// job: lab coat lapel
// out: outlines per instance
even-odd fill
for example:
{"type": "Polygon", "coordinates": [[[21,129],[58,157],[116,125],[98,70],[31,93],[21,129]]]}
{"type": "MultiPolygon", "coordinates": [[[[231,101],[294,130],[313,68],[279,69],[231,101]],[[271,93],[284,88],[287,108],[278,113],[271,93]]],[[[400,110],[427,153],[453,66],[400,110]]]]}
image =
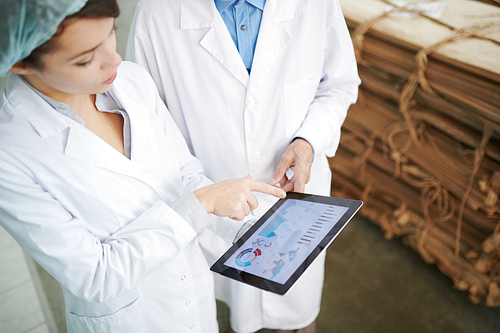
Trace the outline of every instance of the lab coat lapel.
{"type": "Polygon", "coordinates": [[[216,9],[214,1],[206,0],[183,0],[181,4],[181,29],[184,30],[206,28],[210,28],[200,42],[200,45],[204,48],[215,58],[240,82],[246,87],[248,82],[249,76],[244,64],[224,22],[216,9]]]}
{"type": "Polygon", "coordinates": [[[128,174],[132,173],[128,164],[123,162],[128,159],[83,126],[59,113],[51,106],[39,96],[18,76],[13,74],[8,83],[6,89],[12,104],[31,124],[43,140],[52,145],[57,149],[63,148],[62,153],[72,158],[101,167],[123,173],[128,174]],[[65,131],[68,131],[67,138],[63,135],[57,136],[65,131]]]}
{"type": "MultiPolygon", "coordinates": [[[[155,183],[151,178],[158,174],[157,165],[156,146],[152,137],[152,130],[149,123],[149,111],[143,106],[137,103],[127,96],[132,93],[121,89],[115,84],[109,92],[120,106],[127,111],[130,120],[131,132],[131,158],[129,159],[85,128],[77,125],[71,126],[65,151],[66,155],[108,170],[136,178],[154,187],[155,183]]],[[[117,82],[121,80],[117,77],[117,82]]]]}
{"type": "Polygon", "coordinates": [[[134,170],[136,177],[140,179],[154,188],[159,185],[158,179],[159,179],[162,171],[160,167],[157,145],[154,135],[154,130],[152,127],[150,117],[150,111],[146,106],[139,104],[135,99],[128,97],[134,94],[133,87],[129,82],[120,80],[120,85],[114,85],[110,91],[111,94],[122,108],[127,111],[130,120],[131,132],[131,163],[135,166],[140,164],[140,171],[134,170]]]}
{"type": "MultiPolygon", "coordinates": [[[[154,179],[159,171],[157,167],[158,163],[150,162],[156,158],[156,155],[148,156],[148,158],[144,158],[144,149],[141,150],[139,147],[145,148],[143,143],[149,143],[153,140],[149,140],[150,136],[147,131],[143,133],[147,138],[136,140],[132,139],[132,150],[131,159],[129,159],[101,139],[85,128],[76,124],[71,125],[65,150],[65,155],[89,164],[114,172],[138,179],[143,182],[156,189],[154,179]],[[133,141],[139,141],[139,145],[133,141]]],[[[136,130],[132,129],[131,138],[137,137],[136,130]]],[[[155,150],[156,147],[150,147],[155,150]]],[[[131,122],[133,121],[131,116],[131,122]]]]}
{"type": "MultiPolygon", "coordinates": [[[[11,73],[6,89],[10,101],[17,111],[28,120],[43,140],[69,157],[98,167],[139,179],[154,188],[158,185],[154,177],[160,173],[156,146],[149,121],[149,111],[128,97],[133,94],[131,84],[126,91],[114,85],[110,90],[116,101],[128,112],[131,122],[132,151],[130,160],[82,125],[62,115],[39,96],[17,75],[11,73]],[[60,133],[67,132],[67,136],[60,133]]],[[[126,87],[127,82],[117,77],[117,81],[126,87]]]]}
{"type": "Polygon", "coordinates": [[[134,175],[134,169],[129,160],[115,149],[109,145],[96,135],[81,125],[75,123],[70,125],[70,128],[64,153],[67,156],[86,163],[115,172],[125,174],[130,176],[134,175]]]}
{"type": "Polygon", "coordinates": [[[250,79],[249,86],[260,86],[268,74],[275,63],[286,47],[290,39],[291,35],[282,24],[283,21],[291,20],[305,13],[306,8],[304,4],[303,0],[289,0],[285,1],[279,0],[267,0],[265,6],[262,18],[256,46],[250,79]]]}
{"type": "Polygon", "coordinates": [[[120,80],[120,85],[114,85],[109,92],[117,102],[127,113],[129,117],[131,129],[131,160],[134,162],[139,162],[144,161],[147,157],[147,153],[152,151],[156,146],[152,134],[153,130],[152,130],[149,118],[150,112],[146,107],[138,103],[128,96],[133,95],[133,86],[128,83],[128,82],[120,80]]]}

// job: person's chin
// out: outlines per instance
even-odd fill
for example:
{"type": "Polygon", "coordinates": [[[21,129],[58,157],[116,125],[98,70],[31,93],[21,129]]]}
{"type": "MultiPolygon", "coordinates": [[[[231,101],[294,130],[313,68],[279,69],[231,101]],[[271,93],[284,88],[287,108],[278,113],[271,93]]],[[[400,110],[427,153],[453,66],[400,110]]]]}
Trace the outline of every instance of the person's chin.
{"type": "Polygon", "coordinates": [[[107,92],[112,86],[112,84],[106,85],[102,84],[98,87],[95,88],[91,94],[101,94],[107,92]]]}

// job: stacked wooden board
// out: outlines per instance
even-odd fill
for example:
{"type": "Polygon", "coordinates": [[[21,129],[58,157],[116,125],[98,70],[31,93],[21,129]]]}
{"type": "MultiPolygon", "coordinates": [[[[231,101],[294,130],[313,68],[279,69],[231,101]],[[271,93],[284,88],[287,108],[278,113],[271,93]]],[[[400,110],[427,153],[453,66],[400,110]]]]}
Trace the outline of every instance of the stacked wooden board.
{"type": "Polygon", "coordinates": [[[436,263],[441,271],[452,278],[457,288],[468,292],[471,300],[476,303],[483,301],[489,306],[500,306],[500,142],[500,8],[477,1],[449,0],[422,6],[422,1],[399,2],[397,7],[384,0],[339,0],[354,42],[362,83],[358,102],[351,107],[343,127],[340,147],[335,157],[329,160],[334,175],[332,195],[360,199],[366,202],[360,213],[382,227],[387,238],[401,237],[404,243],[418,251],[427,263],[436,263]]]}

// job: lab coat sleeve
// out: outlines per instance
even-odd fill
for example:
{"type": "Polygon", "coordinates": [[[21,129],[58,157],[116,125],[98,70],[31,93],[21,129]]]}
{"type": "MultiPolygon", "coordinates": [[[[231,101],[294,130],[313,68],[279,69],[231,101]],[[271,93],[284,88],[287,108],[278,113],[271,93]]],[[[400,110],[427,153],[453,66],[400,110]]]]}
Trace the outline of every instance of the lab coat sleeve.
{"type": "MultiPolygon", "coordinates": [[[[0,223],[16,240],[29,255],[33,258],[67,290],[79,297],[92,302],[102,302],[116,298],[131,290],[146,276],[179,254],[188,243],[197,235],[193,230],[182,218],[163,202],[159,201],[131,222],[119,229],[106,239],[101,240],[89,230],[87,222],[76,217],[32,178],[28,169],[16,164],[8,153],[0,151],[0,223]]],[[[114,218],[113,212],[97,202],[99,214],[96,218],[114,218]]]]}
{"type": "Polygon", "coordinates": [[[192,226],[196,233],[198,234],[205,228],[214,233],[224,240],[229,245],[235,242],[255,223],[256,219],[252,214],[248,215],[243,221],[235,221],[225,217],[221,217],[207,214],[203,206],[196,197],[190,190],[186,190],[180,198],[170,205],[170,207],[192,226]]]}
{"type": "Polygon", "coordinates": [[[244,226],[244,222],[240,221],[235,221],[226,217],[220,217],[211,215],[209,224],[199,220],[200,214],[194,214],[193,208],[198,211],[203,210],[203,207],[192,192],[199,188],[213,184],[211,180],[204,175],[202,166],[198,159],[191,154],[183,136],[158,93],[155,83],[150,76],[142,67],[141,69],[148,78],[149,91],[154,92],[150,99],[154,101],[154,109],[168,142],[172,144],[175,148],[176,157],[181,173],[183,188],[182,187],[183,196],[171,206],[191,224],[197,233],[205,226],[212,232],[216,234],[224,240],[227,244],[232,244],[240,229],[244,226]],[[191,201],[191,205],[181,204],[186,200],[191,201]]]}
{"type": "Polygon", "coordinates": [[[322,153],[328,156],[334,156],[339,144],[341,127],[345,119],[349,106],[357,101],[358,88],[360,81],[357,71],[357,65],[351,39],[338,1],[332,1],[334,7],[333,16],[327,27],[326,36],[325,62],[323,68],[323,75],[318,87],[315,97],[301,126],[294,136],[306,139],[314,147],[315,155],[322,153]]]}
{"type": "Polygon", "coordinates": [[[170,205],[172,209],[178,213],[184,220],[190,224],[197,234],[204,228],[208,226],[212,222],[205,210],[203,206],[196,197],[193,192],[189,191],[185,191],[180,198],[170,205]]]}

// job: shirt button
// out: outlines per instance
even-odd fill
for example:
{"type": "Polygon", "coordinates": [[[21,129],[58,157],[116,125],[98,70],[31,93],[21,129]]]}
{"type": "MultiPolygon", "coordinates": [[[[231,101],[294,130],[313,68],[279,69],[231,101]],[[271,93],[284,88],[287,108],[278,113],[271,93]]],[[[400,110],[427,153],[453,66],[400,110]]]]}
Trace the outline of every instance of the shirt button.
{"type": "Polygon", "coordinates": [[[251,153],[251,158],[254,160],[259,160],[261,157],[261,153],[259,151],[255,151],[251,153]]]}
{"type": "Polygon", "coordinates": [[[240,29],[242,30],[246,30],[247,26],[246,28],[246,25],[241,25],[240,29]]]}

